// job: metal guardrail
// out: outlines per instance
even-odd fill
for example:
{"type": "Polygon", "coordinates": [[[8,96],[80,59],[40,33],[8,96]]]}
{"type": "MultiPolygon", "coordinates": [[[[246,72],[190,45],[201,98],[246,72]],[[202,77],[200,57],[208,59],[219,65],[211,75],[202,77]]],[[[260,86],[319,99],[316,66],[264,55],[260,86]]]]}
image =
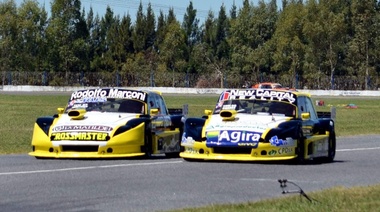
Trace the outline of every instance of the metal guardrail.
{"type": "MultiPolygon", "coordinates": [[[[10,85],[5,85],[0,87],[0,90],[4,91],[21,92],[71,92],[77,90],[91,88],[95,87],[77,86],[34,86],[22,85],[18,86],[10,85]]],[[[127,88],[135,89],[151,91],[159,91],[163,93],[180,94],[219,94],[226,89],[220,88],[195,88],[173,87],[129,87],[127,88]]],[[[365,97],[363,96],[372,97],[376,97],[380,96],[380,90],[361,90],[363,91],[355,90],[313,90],[299,89],[299,91],[310,93],[313,96],[336,96],[359,97],[365,97]]]]}

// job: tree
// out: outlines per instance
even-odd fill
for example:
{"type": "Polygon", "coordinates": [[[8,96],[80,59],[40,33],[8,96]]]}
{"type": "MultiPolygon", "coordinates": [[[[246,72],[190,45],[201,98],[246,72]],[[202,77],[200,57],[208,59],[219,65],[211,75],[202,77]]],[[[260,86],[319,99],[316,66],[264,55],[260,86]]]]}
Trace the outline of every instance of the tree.
{"type": "MultiPolygon", "coordinates": [[[[18,12],[20,19],[18,22],[20,28],[20,32],[18,35],[18,55],[21,60],[17,60],[19,69],[23,71],[28,71],[43,70],[43,60],[46,56],[46,49],[47,47],[44,41],[46,39],[45,35],[44,30],[47,25],[47,14],[43,8],[39,8],[37,3],[33,1],[24,1],[20,6],[18,12]]],[[[35,83],[42,83],[40,82],[32,82],[35,83]]]]}
{"type": "MultiPolygon", "coordinates": [[[[178,21],[173,21],[169,23],[165,37],[160,47],[161,50],[159,56],[163,66],[161,67],[172,73],[172,86],[175,87],[176,83],[175,76],[175,72],[179,72],[185,68],[184,66],[185,62],[184,58],[185,46],[185,34],[183,30],[182,30],[178,21]]],[[[165,71],[164,69],[160,71],[165,71]]]]}
{"type": "Polygon", "coordinates": [[[321,1],[309,1],[306,6],[306,18],[303,32],[305,35],[308,42],[307,46],[309,51],[305,55],[305,63],[304,67],[305,73],[304,77],[310,81],[310,85],[314,85],[316,88],[320,89],[325,86],[320,81],[324,75],[330,76],[330,88],[334,90],[334,78],[337,66],[342,62],[340,56],[344,50],[344,45],[346,40],[347,26],[345,22],[345,18],[347,15],[347,7],[344,0],[325,0],[321,1]]]}
{"type": "Polygon", "coordinates": [[[292,1],[285,7],[280,15],[278,20],[276,24],[276,30],[273,37],[274,41],[276,45],[276,49],[273,55],[274,64],[273,69],[280,73],[280,74],[284,80],[285,84],[289,84],[292,87],[298,88],[299,77],[302,76],[302,69],[304,60],[305,50],[305,40],[304,35],[302,31],[304,22],[305,12],[304,7],[302,3],[292,1]]]}
{"type": "Polygon", "coordinates": [[[359,82],[364,80],[361,87],[357,87],[357,89],[363,89],[367,90],[370,89],[370,73],[375,73],[375,58],[378,47],[375,42],[379,36],[377,26],[378,28],[378,20],[377,1],[369,0],[362,1],[354,0],[351,5],[350,9],[352,14],[353,37],[349,43],[347,63],[349,68],[350,74],[356,76],[360,79],[359,82]]]}
{"type": "Polygon", "coordinates": [[[143,12],[143,7],[141,1],[136,15],[136,20],[133,33],[133,42],[136,53],[139,52],[143,51],[145,46],[146,41],[145,32],[144,34],[146,24],[146,20],[145,16],[143,12]]]}
{"type": "MultiPolygon", "coordinates": [[[[17,44],[17,40],[19,32],[19,27],[17,23],[19,19],[18,17],[16,3],[12,0],[0,3],[0,61],[0,70],[5,71],[17,70],[17,56],[18,58],[17,50],[18,48],[17,44]]],[[[5,79],[5,75],[4,74],[2,80],[4,84],[5,79]]],[[[8,79],[8,83],[11,83],[11,79],[8,79]]]]}
{"type": "MultiPolygon", "coordinates": [[[[88,33],[86,32],[87,28],[84,18],[81,14],[81,5],[79,0],[55,0],[52,2],[51,13],[51,20],[47,30],[48,44],[50,45],[48,58],[50,63],[51,70],[65,70],[65,84],[68,84],[69,80],[69,72],[76,72],[80,71],[86,65],[82,64],[87,60],[82,60],[85,55],[81,54],[86,51],[86,47],[83,46],[85,42],[88,33]]],[[[56,79],[55,83],[60,83],[60,79],[56,79]]]]}
{"type": "Polygon", "coordinates": [[[273,0],[268,4],[263,1],[259,2],[258,6],[251,6],[248,1],[244,1],[243,8],[240,9],[238,17],[231,22],[230,37],[228,40],[231,47],[231,59],[233,66],[233,72],[237,75],[243,75],[245,79],[244,80],[246,84],[251,84],[255,82],[262,81],[265,73],[269,74],[271,70],[272,60],[271,52],[275,51],[271,40],[275,32],[277,19],[278,18],[276,1],[273,0]]]}

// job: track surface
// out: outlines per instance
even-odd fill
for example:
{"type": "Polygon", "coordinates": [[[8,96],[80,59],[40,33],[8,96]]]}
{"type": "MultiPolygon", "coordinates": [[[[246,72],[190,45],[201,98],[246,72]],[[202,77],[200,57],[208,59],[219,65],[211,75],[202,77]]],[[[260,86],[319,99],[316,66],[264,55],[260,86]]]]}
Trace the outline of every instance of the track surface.
{"type": "MultiPolygon", "coordinates": [[[[380,184],[380,165],[378,161],[380,154],[380,135],[370,135],[366,136],[344,137],[337,138],[337,153],[335,162],[328,164],[315,164],[299,165],[272,163],[237,163],[215,162],[186,162],[179,158],[175,159],[169,159],[159,156],[149,159],[103,160],[38,160],[27,155],[0,155],[0,205],[1,211],[141,211],[155,211],[189,207],[197,207],[211,204],[224,203],[235,203],[265,199],[282,196],[280,185],[277,179],[287,179],[299,185],[306,193],[336,186],[356,186],[376,184],[380,184]]],[[[288,185],[290,190],[297,188],[288,185]]]]}

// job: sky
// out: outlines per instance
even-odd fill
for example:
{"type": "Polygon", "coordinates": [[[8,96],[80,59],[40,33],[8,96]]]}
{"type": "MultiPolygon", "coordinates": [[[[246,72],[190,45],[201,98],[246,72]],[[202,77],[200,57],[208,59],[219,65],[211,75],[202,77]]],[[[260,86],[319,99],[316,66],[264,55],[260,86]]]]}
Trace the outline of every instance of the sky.
{"type": "MultiPolygon", "coordinates": [[[[221,6],[223,3],[229,16],[229,12],[233,5],[234,1],[237,9],[241,8],[243,4],[243,0],[81,0],[82,8],[84,8],[87,14],[91,6],[95,14],[99,14],[99,16],[103,16],[105,13],[108,4],[111,8],[115,15],[120,15],[120,17],[129,14],[133,22],[134,21],[140,2],[142,3],[144,12],[145,14],[148,5],[150,2],[155,15],[158,16],[161,9],[164,14],[168,14],[169,8],[173,8],[175,14],[177,19],[182,22],[186,9],[189,5],[190,1],[192,1],[194,9],[198,10],[197,11],[197,17],[202,24],[207,17],[210,10],[214,12],[214,17],[217,17],[221,6]]],[[[36,0],[39,4],[41,6],[45,5],[45,8],[49,14],[50,12],[50,6],[52,0],[36,0]]],[[[259,0],[250,0],[250,2],[257,6],[259,0]]],[[[15,0],[19,7],[23,0],[15,0]]],[[[278,4],[279,6],[282,0],[277,0],[278,4]]]]}

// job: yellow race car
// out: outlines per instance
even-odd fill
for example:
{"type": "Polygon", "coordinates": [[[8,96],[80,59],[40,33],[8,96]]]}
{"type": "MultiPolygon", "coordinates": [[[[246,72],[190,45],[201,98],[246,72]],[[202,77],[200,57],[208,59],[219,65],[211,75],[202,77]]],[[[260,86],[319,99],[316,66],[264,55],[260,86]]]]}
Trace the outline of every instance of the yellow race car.
{"type": "Polygon", "coordinates": [[[181,136],[183,131],[182,109],[170,110],[167,108],[164,100],[160,92],[144,91],[119,88],[97,88],[95,89],[80,90],[72,93],[65,108],[58,108],[58,112],[56,115],[37,118],[34,127],[32,142],[32,151],[29,155],[39,158],[118,158],[140,156],[149,156],[153,154],[164,154],[169,157],[174,157],[179,156],[181,136]],[[169,111],[176,111],[176,114],[169,114],[169,111]]]}
{"type": "Polygon", "coordinates": [[[312,102],[310,95],[293,90],[265,89],[234,89],[224,91],[220,96],[213,111],[205,109],[205,116],[198,118],[186,118],[185,127],[181,144],[185,149],[179,155],[186,160],[220,160],[243,161],[258,161],[295,160],[302,163],[308,160],[319,160],[329,162],[334,160],[336,148],[336,142],[334,120],[331,116],[331,112],[317,113],[312,102]]]}

